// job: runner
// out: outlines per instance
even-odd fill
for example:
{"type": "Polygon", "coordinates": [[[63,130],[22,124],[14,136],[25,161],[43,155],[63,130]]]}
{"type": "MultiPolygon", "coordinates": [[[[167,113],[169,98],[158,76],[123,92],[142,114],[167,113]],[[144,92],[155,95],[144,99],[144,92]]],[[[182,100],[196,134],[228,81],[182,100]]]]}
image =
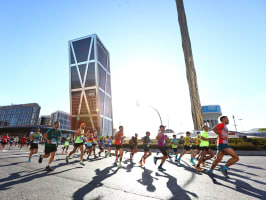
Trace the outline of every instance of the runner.
{"type": "Polygon", "coordinates": [[[23,146],[25,146],[27,142],[27,138],[24,136],[23,135],[20,141],[20,151],[22,151],[23,146]]]}
{"type": "Polygon", "coordinates": [[[7,151],[5,149],[6,144],[7,145],[9,141],[9,137],[7,133],[6,135],[2,137],[2,148],[3,152],[7,151]]]}
{"type": "Polygon", "coordinates": [[[229,120],[227,116],[222,116],[220,119],[221,123],[217,124],[213,129],[213,130],[218,136],[219,137],[218,142],[218,152],[216,160],[213,161],[211,168],[209,171],[212,176],[213,172],[213,171],[216,166],[222,159],[225,154],[230,155],[232,158],[229,159],[225,165],[220,167],[220,171],[222,172],[225,177],[228,177],[228,173],[227,171],[230,166],[239,161],[239,158],[235,151],[228,145],[228,130],[227,125],[229,124],[229,120]]]}
{"type": "Polygon", "coordinates": [[[172,147],[175,157],[175,162],[179,161],[178,160],[178,141],[175,134],[174,136],[173,134],[173,138],[171,142],[172,142],[172,147]]]}
{"type": "Polygon", "coordinates": [[[83,162],[83,153],[84,155],[83,143],[84,135],[85,123],[81,123],[79,130],[78,128],[77,130],[74,137],[75,142],[74,143],[74,149],[70,152],[68,156],[66,156],[66,161],[68,164],[70,156],[75,153],[77,149],[80,149],[80,164],[84,166],[85,164],[83,162]]]}
{"type": "Polygon", "coordinates": [[[204,125],[203,130],[204,130],[200,135],[200,148],[201,152],[198,164],[197,165],[195,168],[199,171],[203,171],[204,170],[200,168],[200,164],[202,164],[204,168],[205,166],[205,161],[214,157],[214,153],[212,151],[209,146],[209,138],[208,131],[209,129],[207,125],[204,125]],[[209,156],[205,156],[208,154],[210,154],[209,156]]]}
{"type": "Polygon", "coordinates": [[[87,159],[89,159],[90,156],[92,151],[93,136],[93,133],[91,133],[88,131],[87,135],[86,150],[84,151],[86,151],[88,155],[87,159]]]}
{"type": "Polygon", "coordinates": [[[107,154],[104,156],[107,157],[107,156],[111,157],[111,152],[112,140],[111,136],[108,136],[107,147],[107,154]]]}
{"type": "Polygon", "coordinates": [[[123,154],[123,143],[124,139],[123,134],[124,136],[123,130],[123,126],[119,126],[119,130],[115,135],[115,154],[111,154],[115,156],[116,156],[116,163],[118,160],[118,150],[119,152],[119,157],[120,159],[118,167],[121,167],[121,165],[123,154]]]}
{"type": "Polygon", "coordinates": [[[49,171],[48,172],[53,170],[50,166],[54,159],[55,154],[57,150],[57,144],[58,138],[60,138],[62,134],[60,130],[58,130],[60,123],[57,121],[56,121],[53,128],[48,130],[43,136],[43,138],[45,141],[45,151],[44,149],[45,154],[44,155],[40,155],[39,159],[39,163],[42,163],[43,158],[47,158],[50,157],[49,162],[48,160],[48,164],[45,169],[45,170],[49,171]]]}
{"type": "Polygon", "coordinates": [[[100,157],[102,152],[104,151],[105,147],[105,136],[103,136],[99,138],[99,145],[98,143],[100,151],[99,152],[99,157],[100,157]]]}
{"type": "Polygon", "coordinates": [[[15,147],[16,148],[18,144],[19,140],[19,139],[17,135],[14,139],[15,147]]]}
{"type": "Polygon", "coordinates": [[[68,152],[70,138],[68,134],[65,140],[64,147],[62,149],[62,154],[67,154],[67,150],[68,152]],[[64,153],[64,151],[65,151],[65,152],[64,153]]]}
{"type": "Polygon", "coordinates": [[[200,132],[197,132],[197,135],[194,140],[195,144],[193,147],[194,151],[194,157],[195,157],[199,154],[200,150],[200,145],[201,139],[200,132]]]}
{"type": "Polygon", "coordinates": [[[158,148],[161,152],[164,155],[161,157],[154,157],[154,162],[155,166],[157,164],[157,160],[160,159],[161,159],[161,163],[158,168],[158,170],[162,171],[166,171],[165,170],[162,166],[167,158],[168,158],[168,154],[165,147],[165,138],[166,138],[164,133],[165,129],[165,126],[161,125],[159,126],[160,130],[156,138],[158,141],[158,148]]]}
{"type": "Polygon", "coordinates": [[[31,162],[31,158],[33,154],[37,154],[38,152],[38,146],[40,139],[40,129],[38,128],[36,128],[36,131],[30,135],[31,144],[30,148],[30,152],[28,162],[31,162]]]}
{"type": "Polygon", "coordinates": [[[171,160],[172,156],[170,156],[169,145],[171,144],[171,140],[170,139],[166,134],[165,139],[165,148],[168,155],[169,160],[171,160]]]}
{"type": "Polygon", "coordinates": [[[147,158],[151,155],[150,146],[150,132],[148,131],[146,133],[146,136],[141,139],[142,143],[143,142],[144,155],[141,158],[139,162],[140,165],[143,166],[141,165],[145,164],[147,158]]]}
{"type": "Polygon", "coordinates": [[[97,132],[95,129],[93,132],[93,136],[92,149],[94,156],[95,160],[97,157],[95,152],[96,150],[96,146],[98,142],[97,132]]]}
{"type": "Polygon", "coordinates": [[[184,148],[179,158],[178,159],[178,163],[180,164],[181,159],[184,154],[188,152],[189,154],[190,152],[191,156],[190,162],[194,165],[195,165],[194,160],[195,156],[194,158],[194,153],[191,147],[192,145],[192,138],[190,136],[191,133],[187,131],[186,133],[186,137],[184,137],[184,148]]]}
{"type": "MultiPolygon", "coordinates": [[[[130,160],[132,161],[134,154],[138,152],[137,145],[137,139],[138,135],[136,132],[134,137],[133,135],[130,141],[129,140],[130,148],[130,152],[129,150],[130,154],[130,160]]],[[[126,152],[127,154],[127,151],[126,152]]]]}
{"type": "Polygon", "coordinates": [[[13,146],[14,140],[14,136],[10,136],[9,145],[9,149],[13,146]]]}

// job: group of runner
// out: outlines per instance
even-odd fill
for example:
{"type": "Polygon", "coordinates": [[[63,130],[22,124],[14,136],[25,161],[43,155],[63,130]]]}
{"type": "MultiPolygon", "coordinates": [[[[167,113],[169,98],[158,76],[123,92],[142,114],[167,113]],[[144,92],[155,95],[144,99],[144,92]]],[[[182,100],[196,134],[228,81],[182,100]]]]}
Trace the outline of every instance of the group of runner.
{"type": "Polygon", "coordinates": [[[18,136],[12,136],[14,135],[9,136],[9,134],[5,134],[4,136],[0,136],[0,151],[1,149],[4,153],[7,149],[11,150],[10,149],[18,148],[22,149],[24,146],[27,150],[30,144],[30,138],[25,136],[20,137],[18,136]]]}
{"type": "MultiPolygon", "coordinates": [[[[203,132],[199,133],[197,137],[193,140],[190,135],[190,132],[186,132],[186,136],[181,139],[179,143],[176,135],[173,135],[173,139],[171,141],[165,134],[165,126],[160,125],[159,132],[156,137],[158,142],[157,145],[158,150],[162,153],[162,156],[155,156],[153,159],[155,166],[158,160],[161,161],[157,170],[164,171],[163,165],[167,158],[171,158],[170,151],[168,148],[170,140],[172,150],[171,154],[175,156],[175,161],[180,165],[182,156],[187,153],[191,154],[190,162],[193,164],[198,171],[204,171],[200,166],[205,167],[205,161],[214,157],[214,154],[210,148],[209,141],[208,128],[207,124],[203,126],[203,132]],[[181,142],[185,145],[178,158],[178,145],[181,142]],[[195,158],[198,153],[198,163],[195,165],[195,158]],[[195,142],[194,149],[192,147],[193,141],[195,142]]],[[[74,149],[67,155],[70,140],[69,135],[66,139],[62,152],[62,154],[66,154],[66,163],[68,163],[72,155],[78,150],[80,151],[80,164],[84,166],[83,158],[86,153],[89,158],[93,152],[94,158],[97,158],[95,150],[97,145],[99,146],[98,157],[105,151],[105,157],[110,156],[115,156],[115,160],[120,168],[124,152],[123,147],[125,137],[124,136],[124,130],[123,126],[119,126],[119,130],[114,137],[114,144],[115,152],[111,154],[112,138],[110,137],[98,137],[96,130],[85,132],[85,123],[81,123],[74,136],[74,149]]],[[[239,158],[235,151],[228,145],[228,127],[229,121],[227,116],[222,116],[220,119],[221,123],[217,124],[212,130],[218,135],[217,146],[217,155],[211,166],[210,170],[208,172],[212,175],[214,169],[221,160],[225,154],[230,155],[231,157],[224,166],[219,169],[223,174],[224,176],[228,176],[227,171],[230,166],[239,160],[239,158]]],[[[58,145],[61,140],[62,133],[59,129],[60,123],[55,121],[53,128],[48,130],[43,136],[43,140],[45,141],[45,145],[44,154],[39,156],[39,163],[42,163],[43,158],[49,158],[48,164],[45,169],[48,171],[54,170],[50,166],[53,161],[58,145]]],[[[41,135],[39,127],[35,131],[31,133],[29,137],[30,141],[30,150],[28,162],[31,162],[32,155],[37,153],[41,135]]],[[[152,155],[150,147],[151,143],[150,136],[150,132],[147,131],[145,136],[141,140],[143,144],[144,153],[141,157],[139,163],[142,167],[146,162],[147,158],[152,155]]],[[[129,142],[130,150],[125,152],[130,152],[130,160],[132,160],[134,156],[138,151],[138,134],[134,135],[129,142]]],[[[9,140],[2,136],[2,145],[4,138],[4,143],[9,140]]]]}

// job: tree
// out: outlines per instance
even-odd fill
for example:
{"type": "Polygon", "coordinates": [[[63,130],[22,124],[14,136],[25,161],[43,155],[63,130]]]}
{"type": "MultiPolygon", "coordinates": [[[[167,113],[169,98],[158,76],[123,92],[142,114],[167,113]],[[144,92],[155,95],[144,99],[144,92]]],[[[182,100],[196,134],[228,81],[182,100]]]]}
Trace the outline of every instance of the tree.
{"type": "Polygon", "coordinates": [[[201,106],[198,89],[196,71],[194,65],[191,44],[188,30],[186,16],[184,8],[183,0],[176,0],[177,11],[178,15],[178,19],[181,33],[182,41],[182,45],[185,59],[187,79],[189,88],[191,103],[191,107],[192,117],[194,125],[194,129],[196,130],[200,130],[202,128],[203,124],[203,120],[201,106]]]}

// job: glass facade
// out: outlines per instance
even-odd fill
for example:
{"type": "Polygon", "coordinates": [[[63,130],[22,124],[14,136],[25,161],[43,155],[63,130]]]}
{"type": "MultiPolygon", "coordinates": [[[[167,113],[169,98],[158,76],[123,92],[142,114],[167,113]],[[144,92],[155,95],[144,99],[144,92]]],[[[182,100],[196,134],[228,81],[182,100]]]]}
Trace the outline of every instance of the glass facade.
{"type": "Polygon", "coordinates": [[[97,35],[91,35],[80,39],[69,41],[69,52],[70,74],[70,90],[71,112],[71,127],[73,130],[78,128],[80,123],[85,122],[87,129],[96,129],[99,135],[112,135],[113,129],[112,104],[111,85],[111,78],[109,62],[109,53],[99,39],[97,35]]]}
{"type": "Polygon", "coordinates": [[[40,106],[38,104],[34,103],[32,104],[22,104],[18,105],[2,106],[0,108],[0,127],[9,126],[19,127],[24,126],[36,126],[38,122],[40,110],[40,106]]]}
{"type": "Polygon", "coordinates": [[[59,121],[60,123],[60,129],[71,130],[70,115],[71,114],[61,111],[57,111],[51,114],[51,123],[53,126],[54,122],[59,121]]]}

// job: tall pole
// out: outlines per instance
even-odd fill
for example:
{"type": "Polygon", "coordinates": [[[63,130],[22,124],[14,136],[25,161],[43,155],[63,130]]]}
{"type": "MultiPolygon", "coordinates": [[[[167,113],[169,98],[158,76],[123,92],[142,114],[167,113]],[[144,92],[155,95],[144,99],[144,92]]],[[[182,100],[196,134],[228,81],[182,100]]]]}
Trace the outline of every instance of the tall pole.
{"type": "Polygon", "coordinates": [[[147,105],[156,111],[160,119],[161,124],[162,126],[162,119],[158,110],[152,106],[151,105],[147,105]]]}
{"type": "Polygon", "coordinates": [[[237,126],[235,122],[235,119],[234,114],[232,117],[234,122],[235,129],[237,132],[237,126]]]}
{"type": "Polygon", "coordinates": [[[182,41],[182,45],[185,59],[186,67],[186,72],[189,89],[191,102],[191,107],[192,117],[194,125],[194,129],[197,130],[201,130],[201,129],[203,125],[203,120],[201,106],[198,89],[196,71],[194,65],[193,57],[190,39],[187,24],[186,16],[184,8],[183,0],[176,0],[177,11],[178,15],[178,19],[181,33],[182,41]]]}

